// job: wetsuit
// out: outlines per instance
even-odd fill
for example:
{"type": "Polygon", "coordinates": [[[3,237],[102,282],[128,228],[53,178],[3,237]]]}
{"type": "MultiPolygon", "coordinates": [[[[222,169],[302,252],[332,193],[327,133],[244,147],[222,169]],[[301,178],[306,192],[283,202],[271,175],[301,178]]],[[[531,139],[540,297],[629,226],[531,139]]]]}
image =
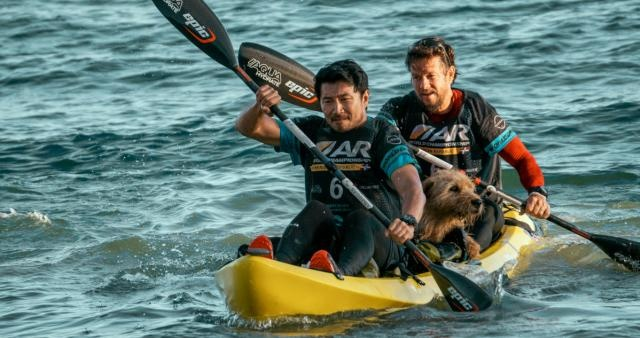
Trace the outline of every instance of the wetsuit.
{"type": "MultiPolygon", "coordinates": [[[[499,154],[515,167],[525,188],[544,185],[542,174],[534,159],[508,124],[484,98],[472,91],[453,89],[452,107],[446,115],[426,114],[424,106],[414,91],[404,96],[390,99],[383,107],[379,117],[385,118],[397,125],[405,139],[412,144],[450,163],[455,167],[464,170],[470,177],[479,177],[484,181],[501,188],[501,175],[499,154]]],[[[494,203],[484,202],[485,212],[472,229],[471,234],[484,250],[492,241],[499,234],[503,225],[499,222],[503,220],[500,208],[494,203]]],[[[428,176],[436,167],[424,160],[419,160],[423,173],[428,176]]]]}
{"type": "MultiPolygon", "coordinates": [[[[356,275],[373,257],[382,272],[394,266],[402,255],[402,248],[385,235],[385,227],[352,196],[314,155],[306,149],[280,121],[280,146],[275,150],[289,153],[293,163],[302,165],[305,170],[305,185],[307,205],[286,229],[276,250],[275,259],[293,264],[305,263],[313,253],[320,249],[328,249],[345,275],[356,275]]],[[[362,193],[390,219],[398,218],[402,210],[399,196],[390,183],[390,177],[395,170],[408,164],[415,165],[419,171],[418,164],[401,138],[396,127],[384,120],[368,118],[363,126],[343,133],[335,132],[322,117],[310,116],[293,120],[307,136],[337,165],[362,193]]]]}

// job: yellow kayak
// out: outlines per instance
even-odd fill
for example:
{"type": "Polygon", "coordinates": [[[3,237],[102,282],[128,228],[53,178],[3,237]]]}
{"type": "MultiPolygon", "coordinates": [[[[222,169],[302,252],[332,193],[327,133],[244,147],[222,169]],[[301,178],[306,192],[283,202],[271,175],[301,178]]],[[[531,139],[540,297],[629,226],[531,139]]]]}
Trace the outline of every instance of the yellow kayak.
{"type": "MultiPolygon", "coordinates": [[[[226,265],[215,273],[215,279],[230,311],[246,319],[262,320],[285,316],[306,315],[327,315],[343,311],[374,310],[393,308],[401,308],[425,304],[442,295],[430,272],[422,273],[417,276],[427,284],[422,287],[411,278],[403,281],[400,277],[369,278],[345,276],[344,280],[337,279],[333,274],[304,268],[257,256],[246,255],[226,265]]],[[[519,215],[516,211],[505,211],[506,224],[514,223],[508,219],[519,221],[520,226],[507,225],[501,237],[479,256],[480,266],[489,273],[505,268],[508,275],[512,273],[524,247],[534,241],[535,226],[529,217],[519,215]]]]}

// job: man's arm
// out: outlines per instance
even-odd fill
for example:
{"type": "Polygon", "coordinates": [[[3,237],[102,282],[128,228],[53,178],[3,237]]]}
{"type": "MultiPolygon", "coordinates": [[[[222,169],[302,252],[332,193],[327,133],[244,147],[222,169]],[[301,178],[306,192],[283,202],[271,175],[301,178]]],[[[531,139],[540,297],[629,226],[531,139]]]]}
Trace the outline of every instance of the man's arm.
{"type": "MultiPolygon", "coordinates": [[[[407,164],[397,169],[392,173],[391,177],[393,184],[400,196],[402,204],[402,214],[413,216],[419,223],[422,214],[426,198],[423,192],[422,186],[417,169],[411,164],[407,164]]],[[[388,231],[390,237],[398,243],[403,243],[408,240],[411,240],[414,236],[415,224],[410,225],[399,219],[394,219],[389,226],[388,231]]]]}
{"type": "Polygon", "coordinates": [[[550,208],[545,197],[538,193],[531,193],[531,188],[543,186],[544,182],[544,178],[541,171],[534,158],[529,152],[514,131],[509,128],[507,122],[498,115],[494,107],[487,102],[480,95],[474,94],[477,98],[476,104],[481,108],[482,113],[475,115],[476,122],[480,127],[480,137],[486,140],[487,144],[484,150],[491,156],[498,154],[517,170],[522,184],[530,193],[525,208],[526,213],[538,218],[547,218],[550,214],[550,208]]]}
{"type": "Polygon", "coordinates": [[[235,126],[238,131],[245,136],[252,138],[269,145],[276,146],[280,146],[280,127],[270,115],[269,107],[280,103],[281,98],[277,92],[271,87],[264,85],[256,93],[256,102],[238,117],[235,126]]]}
{"type": "Polygon", "coordinates": [[[519,175],[521,183],[529,193],[525,209],[526,213],[538,218],[545,219],[550,215],[551,211],[546,196],[532,190],[544,185],[544,178],[542,172],[535,159],[522,142],[519,137],[516,137],[508,143],[506,147],[499,152],[500,156],[513,167],[515,168],[519,175]]]}

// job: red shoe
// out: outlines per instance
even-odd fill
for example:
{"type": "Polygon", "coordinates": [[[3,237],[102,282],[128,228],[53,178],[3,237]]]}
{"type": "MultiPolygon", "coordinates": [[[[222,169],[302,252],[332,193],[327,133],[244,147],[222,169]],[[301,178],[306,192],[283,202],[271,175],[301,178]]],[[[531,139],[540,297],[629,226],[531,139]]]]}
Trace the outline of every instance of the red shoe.
{"type": "Polygon", "coordinates": [[[274,257],[273,250],[273,246],[271,241],[268,236],[264,235],[259,235],[250,243],[248,248],[247,253],[251,255],[260,256],[271,259],[275,258],[274,257]]]}
{"type": "Polygon", "coordinates": [[[327,272],[333,273],[337,275],[341,275],[342,274],[339,268],[331,256],[330,253],[325,250],[319,250],[313,254],[309,262],[309,268],[312,269],[327,272]]]}

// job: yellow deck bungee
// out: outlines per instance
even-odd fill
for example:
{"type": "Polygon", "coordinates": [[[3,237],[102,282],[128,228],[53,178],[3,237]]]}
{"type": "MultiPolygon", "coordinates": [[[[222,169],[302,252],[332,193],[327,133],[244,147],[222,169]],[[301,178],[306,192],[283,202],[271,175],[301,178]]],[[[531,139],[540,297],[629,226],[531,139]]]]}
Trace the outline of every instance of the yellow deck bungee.
{"type": "MultiPolygon", "coordinates": [[[[341,281],[332,274],[304,268],[257,256],[246,255],[223,267],[215,273],[215,279],[230,311],[248,319],[262,320],[285,316],[306,315],[328,315],[336,312],[407,307],[429,303],[435,297],[443,297],[435,281],[429,272],[417,275],[427,285],[421,286],[410,278],[404,281],[397,277],[374,278],[354,277],[347,276],[341,281]]],[[[503,268],[510,277],[525,246],[533,242],[535,238],[529,231],[517,226],[506,226],[502,236],[479,256],[480,265],[488,274],[503,268]]],[[[506,211],[505,218],[515,219],[530,226],[531,232],[536,228],[528,217],[519,215],[514,211],[506,211]]]]}

